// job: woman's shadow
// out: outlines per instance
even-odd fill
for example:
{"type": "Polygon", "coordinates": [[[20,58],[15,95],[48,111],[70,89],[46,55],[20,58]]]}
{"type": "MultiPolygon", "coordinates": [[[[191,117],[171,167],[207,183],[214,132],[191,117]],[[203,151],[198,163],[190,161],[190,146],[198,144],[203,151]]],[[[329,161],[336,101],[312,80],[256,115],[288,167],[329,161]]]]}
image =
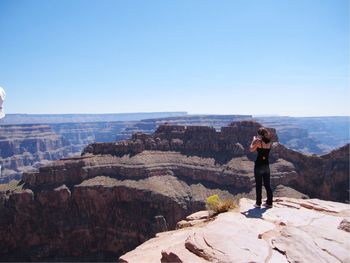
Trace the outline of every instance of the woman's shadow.
{"type": "Polygon", "coordinates": [[[262,214],[268,210],[268,208],[253,208],[246,211],[240,213],[242,214],[249,218],[262,218],[262,214]]]}

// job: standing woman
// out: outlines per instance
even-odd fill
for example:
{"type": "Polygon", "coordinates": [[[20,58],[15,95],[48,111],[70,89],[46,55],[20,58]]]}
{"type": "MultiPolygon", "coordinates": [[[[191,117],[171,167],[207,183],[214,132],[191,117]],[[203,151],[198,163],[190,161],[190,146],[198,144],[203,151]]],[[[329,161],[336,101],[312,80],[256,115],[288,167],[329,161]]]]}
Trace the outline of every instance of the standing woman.
{"type": "Polygon", "coordinates": [[[258,129],[258,136],[254,136],[252,142],[250,146],[250,151],[253,152],[257,151],[257,157],[255,163],[254,169],[254,173],[256,184],[256,202],[255,207],[260,208],[261,204],[262,194],[262,182],[263,182],[266,190],[267,198],[265,205],[267,209],[272,207],[273,197],[272,190],[270,184],[270,176],[269,159],[269,155],[272,144],[271,137],[269,133],[266,128],[262,127],[258,129]]]}

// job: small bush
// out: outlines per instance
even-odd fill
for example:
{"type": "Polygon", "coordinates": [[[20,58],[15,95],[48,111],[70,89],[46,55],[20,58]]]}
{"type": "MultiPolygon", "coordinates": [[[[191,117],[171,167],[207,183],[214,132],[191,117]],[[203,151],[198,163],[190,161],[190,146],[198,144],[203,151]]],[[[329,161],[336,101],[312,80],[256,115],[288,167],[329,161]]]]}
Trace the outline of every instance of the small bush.
{"type": "Polygon", "coordinates": [[[236,198],[232,198],[220,199],[218,195],[212,195],[207,198],[206,208],[209,210],[211,210],[216,214],[222,213],[234,209],[238,207],[238,200],[240,200],[236,198]]]}
{"type": "Polygon", "coordinates": [[[207,198],[207,206],[212,206],[216,205],[219,201],[220,199],[218,195],[216,194],[214,195],[212,195],[207,198]]]}

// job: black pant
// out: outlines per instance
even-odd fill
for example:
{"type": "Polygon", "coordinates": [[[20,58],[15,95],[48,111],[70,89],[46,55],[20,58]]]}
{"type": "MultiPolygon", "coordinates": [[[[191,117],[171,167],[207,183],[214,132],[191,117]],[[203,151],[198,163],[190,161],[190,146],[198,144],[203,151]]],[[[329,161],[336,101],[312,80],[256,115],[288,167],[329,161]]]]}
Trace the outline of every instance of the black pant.
{"type": "Polygon", "coordinates": [[[267,196],[267,202],[266,200],[267,205],[272,205],[272,202],[273,196],[270,184],[270,172],[269,165],[267,164],[258,165],[256,164],[254,168],[254,173],[256,184],[256,203],[257,205],[261,205],[262,193],[262,180],[263,182],[266,190],[267,196]]]}

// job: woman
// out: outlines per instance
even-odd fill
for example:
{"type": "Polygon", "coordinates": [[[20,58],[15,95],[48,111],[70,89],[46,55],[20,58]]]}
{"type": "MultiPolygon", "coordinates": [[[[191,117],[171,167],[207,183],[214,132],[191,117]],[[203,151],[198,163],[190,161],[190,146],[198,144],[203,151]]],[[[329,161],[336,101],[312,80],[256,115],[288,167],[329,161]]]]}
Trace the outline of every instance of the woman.
{"type": "Polygon", "coordinates": [[[269,155],[272,144],[270,135],[266,128],[262,127],[258,129],[258,136],[254,136],[254,137],[250,146],[250,151],[253,152],[257,151],[258,153],[255,163],[254,169],[254,173],[256,184],[256,202],[255,207],[260,208],[261,204],[262,194],[262,180],[266,190],[267,196],[267,200],[265,204],[266,208],[272,208],[273,196],[270,184],[270,176],[269,159],[269,155]]]}

